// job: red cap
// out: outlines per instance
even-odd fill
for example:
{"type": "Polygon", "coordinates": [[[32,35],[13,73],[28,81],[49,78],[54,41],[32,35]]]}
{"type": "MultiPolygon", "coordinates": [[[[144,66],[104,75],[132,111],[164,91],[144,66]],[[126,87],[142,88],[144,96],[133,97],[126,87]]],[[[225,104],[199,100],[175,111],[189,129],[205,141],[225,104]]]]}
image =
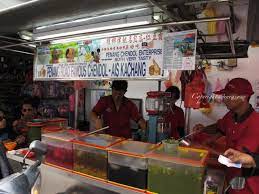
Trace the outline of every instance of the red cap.
{"type": "Polygon", "coordinates": [[[231,80],[226,84],[225,88],[219,91],[216,91],[213,93],[221,95],[227,93],[234,93],[240,95],[246,95],[250,96],[254,94],[251,83],[247,80],[243,78],[235,78],[231,80]]]}

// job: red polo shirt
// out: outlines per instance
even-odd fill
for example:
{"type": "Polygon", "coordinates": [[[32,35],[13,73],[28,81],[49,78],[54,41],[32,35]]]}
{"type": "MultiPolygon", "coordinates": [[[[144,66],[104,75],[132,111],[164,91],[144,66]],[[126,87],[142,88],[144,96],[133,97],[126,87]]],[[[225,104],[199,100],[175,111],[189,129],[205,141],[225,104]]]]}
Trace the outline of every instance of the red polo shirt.
{"type": "Polygon", "coordinates": [[[166,114],[166,121],[171,123],[171,137],[173,137],[175,139],[179,139],[180,137],[179,131],[178,130],[179,128],[184,129],[184,125],[185,121],[184,118],[184,114],[183,110],[179,107],[177,106],[173,106],[171,111],[170,112],[166,114]]]}
{"type": "MultiPolygon", "coordinates": [[[[244,147],[250,151],[250,152],[259,153],[259,114],[254,111],[251,107],[245,115],[238,122],[234,117],[234,113],[228,112],[223,118],[218,121],[218,128],[226,135],[226,139],[227,147],[226,149],[231,148],[244,152],[244,147]]],[[[259,194],[259,176],[255,176],[253,177],[247,178],[245,189],[241,190],[242,191],[232,190],[230,192],[230,194],[259,194]]],[[[241,170],[234,168],[227,168],[227,180],[230,181],[234,177],[241,176],[241,170]]]]}
{"type": "Polygon", "coordinates": [[[131,138],[130,118],[131,119],[137,122],[142,118],[142,117],[137,108],[135,104],[131,101],[128,98],[124,97],[121,105],[118,111],[116,109],[112,96],[110,95],[111,96],[106,96],[101,98],[93,109],[92,111],[96,113],[96,114],[100,116],[103,115],[104,126],[108,126],[110,127],[107,131],[108,134],[115,136],[123,137],[127,138],[131,138]]]}

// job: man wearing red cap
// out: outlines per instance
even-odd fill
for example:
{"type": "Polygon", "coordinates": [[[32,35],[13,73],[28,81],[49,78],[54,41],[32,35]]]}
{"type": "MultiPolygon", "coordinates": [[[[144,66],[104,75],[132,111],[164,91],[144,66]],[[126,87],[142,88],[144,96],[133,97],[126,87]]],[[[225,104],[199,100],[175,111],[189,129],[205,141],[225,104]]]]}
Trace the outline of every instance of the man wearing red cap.
{"type": "MultiPolygon", "coordinates": [[[[255,112],[249,102],[250,98],[254,93],[251,85],[249,81],[245,79],[241,78],[235,78],[228,82],[223,90],[214,92],[214,93],[219,95],[223,95],[223,101],[229,110],[227,114],[215,124],[205,127],[199,124],[194,127],[194,130],[202,130],[208,133],[213,134],[221,134],[226,136],[227,149],[231,148],[242,152],[246,152],[259,153],[259,114],[255,112]]],[[[244,190],[230,190],[229,194],[259,194],[259,176],[254,176],[246,179],[246,184],[244,190]]],[[[248,171],[243,169],[241,170],[234,168],[228,168],[226,172],[227,174],[227,179],[228,183],[232,178],[239,176],[249,176],[248,171]]]]}

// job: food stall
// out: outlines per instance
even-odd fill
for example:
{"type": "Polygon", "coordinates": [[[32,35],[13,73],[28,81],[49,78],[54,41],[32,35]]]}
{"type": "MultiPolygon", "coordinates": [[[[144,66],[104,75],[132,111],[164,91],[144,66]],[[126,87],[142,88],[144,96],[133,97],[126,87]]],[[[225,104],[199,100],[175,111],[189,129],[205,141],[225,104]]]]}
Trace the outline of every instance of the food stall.
{"type": "MultiPolygon", "coordinates": [[[[63,130],[56,132],[46,130],[46,126],[43,127],[42,141],[48,145],[48,152],[41,168],[42,176],[42,193],[51,194],[77,184],[89,184],[106,190],[105,193],[113,192],[122,193],[145,193],[152,192],[164,194],[175,192],[179,194],[188,194],[191,187],[197,194],[202,193],[204,189],[208,189],[206,183],[207,177],[211,177],[215,186],[213,192],[219,193],[223,186],[223,182],[214,180],[225,180],[219,178],[219,173],[210,174],[206,162],[208,151],[181,147],[177,145],[174,149],[167,144],[161,144],[161,141],[170,137],[168,132],[169,128],[163,118],[164,112],[168,111],[166,107],[167,97],[161,90],[147,94],[146,108],[149,113],[149,127],[147,131],[147,138],[142,142],[124,139],[98,133],[89,135],[85,132],[66,130],[67,122],[61,119],[47,121],[49,129],[58,122],[63,130]],[[54,180],[59,180],[62,184],[54,186],[54,180]],[[190,188],[183,187],[187,181],[190,188]],[[171,181],[174,186],[170,187],[171,181]]],[[[129,35],[111,37],[71,44],[42,46],[38,48],[34,66],[34,80],[91,80],[100,79],[155,80],[160,81],[166,79],[167,75],[166,70],[175,63],[170,57],[176,48],[170,48],[169,43],[163,43],[166,37],[172,44],[178,37],[184,46],[184,37],[188,37],[188,44],[192,45],[191,52],[185,60],[188,61],[188,66],[178,62],[182,69],[189,70],[195,69],[196,51],[195,53],[197,30],[175,33],[170,33],[159,30],[129,35]],[[91,49],[98,48],[101,52],[87,58],[89,53],[85,53],[85,62],[77,62],[79,56],[75,54],[73,61],[65,56],[64,52],[72,48],[77,51],[82,45],[91,49]],[[52,55],[57,52],[62,53],[56,58],[52,55]],[[166,48],[166,59],[164,59],[163,52],[166,48]]],[[[18,152],[13,155],[8,153],[8,157],[14,160],[21,160],[18,152]]],[[[227,21],[225,17],[219,20],[227,21]]],[[[75,118],[77,115],[77,110],[75,110],[75,118]]]]}
{"type": "MultiPolygon", "coordinates": [[[[211,159],[209,150],[201,146],[193,145],[189,147],[176,146],[175,149],[161,141],[170,137],[168,131],[169,125],[164,120],[162,111],[167,111],[166,104],[166,95],[160,91],[154,91],[147,94],[146,107],[148,118],[149,127],[146,138],[141,142],[113,137],[98,133],[91,135],[64,130],[56,132],[51,131],[43,127],[42,141],[46,143],[50,150],[46,157],[45,162],[41,167],[42,177],[42,193],[51,194],[61,192],[74,185],[89,185],[94,186],[98,193],[134,193],[189,194],[190,192],[200,194],[204,192],[222,194],[224,182],[224,173],[215,167],[211,168],[207,162],[211,159]],[[61,184],[55,184],[57,179],[61,184]]],[[[64,43],[55,43],[48,45],[42,45],[38,47],[34,65],[34,80],[42,81],[55,80],[69,81],[110,80],[122,79],[144,81],[157,81],[160,90],[161,82],[168,79],[170,70],[193,71],[199,67],[199,62],[196,58],[197,30],[183,31],[175,33],[162,30],[162,27],[177,26],[185,24],[192,24],[221,21],[228,26],[227,30],[229,34],[229,46],[235,54],[230,24],[230,17],[222,18],[198,19],[193,21],[171,22],[152,24],[143,24],[139,26],[124,27],[117,29],[91,31],[80,34],[95,37],[76,40],[68,40],[64,43]],[[128,31],[129,34],[115,34],[121,30],[128,31]]],[[[202,108],[196,101],[185,100],[185,132],[190,134],[190,120],[191,108],[202,108]]],[[[202,84],[190,83],[185,91],[189,97],[194,93],[202,93],[204,89],[202,84]]],[[[22,158],[19,153],[7,154],[10,159],[21,162],[22,158]]],[[[75,100],[75,122],[79,114],[77,108],[78,101],[78,91],[76,91],[75,100]]],[[[43,41],[53,41],[58,40],[49,38],[43,41]]],[[[33,160],[25,160],[29,165],[33,160]]]]}

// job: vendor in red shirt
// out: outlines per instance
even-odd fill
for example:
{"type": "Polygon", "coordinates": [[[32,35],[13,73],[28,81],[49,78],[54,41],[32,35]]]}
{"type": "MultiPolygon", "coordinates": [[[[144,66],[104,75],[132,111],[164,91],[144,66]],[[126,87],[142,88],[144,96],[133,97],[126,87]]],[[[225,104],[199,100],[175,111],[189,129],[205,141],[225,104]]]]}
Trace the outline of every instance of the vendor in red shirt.
{"type": "Polygon", "coordinates": [[[184,136],[184,114],[183,109],[175,105],[176,101],[180,98],[180,91],[178,87],[174,86],[169,86],[171,87],[167,88],[165,92],[167,92],[171,94],[170,101],[170,109],[166,115],[166,121],[170,122],[171,126],[171,137],[173,137],[175,139],[179,139],[179,138],[184,136]]]}
{"type": "MultiPolygon", "coordinates": [[[[227,114],[215,124],[205,127],[201,125],[195,126],[194,130],[203,130],[211,134],[217,134],[218,138],[221,134],[226,136],[226,149],[231,148],[243,152],[259,153],[259,114],[255,112],[251,105],[249,104],[250,96],[254,93],[251,85],[249,81],[245,79],[241,78],[235,78],[228,82],[224,89],[220,91],[215,92],[216,94],[223,95],[223,101],[229,110],[227,114]]],[[[259,176],[253,176],[246,179],[245,189],[241,190],[230,190],[229,194],[259,194],[259,176]]],[[[248,177],[249,173],[244,169],[240,170],[235,168],[227,168],[226,173],[228,183],[232,178],[239,176],[244,176],[248,177]]]]}
{"type": "Polygon", "coordinates": [[[130,118],[131,119],[138,123],[141,129],[146,130],[146,122],[141,115],[138,110],[135,104],[130,100],[124,96],[127,90],[128,85],[127,81],[123,80],[116,80],[112,82],[112,95],[103,97],[101,98],[93,109],[91,113],[91,118],[95,125],[96,130],[105,126],[109,126],[109,128],[106,132],[111,135],[121,137],[127,138],[131,138],[130,118]]]}

